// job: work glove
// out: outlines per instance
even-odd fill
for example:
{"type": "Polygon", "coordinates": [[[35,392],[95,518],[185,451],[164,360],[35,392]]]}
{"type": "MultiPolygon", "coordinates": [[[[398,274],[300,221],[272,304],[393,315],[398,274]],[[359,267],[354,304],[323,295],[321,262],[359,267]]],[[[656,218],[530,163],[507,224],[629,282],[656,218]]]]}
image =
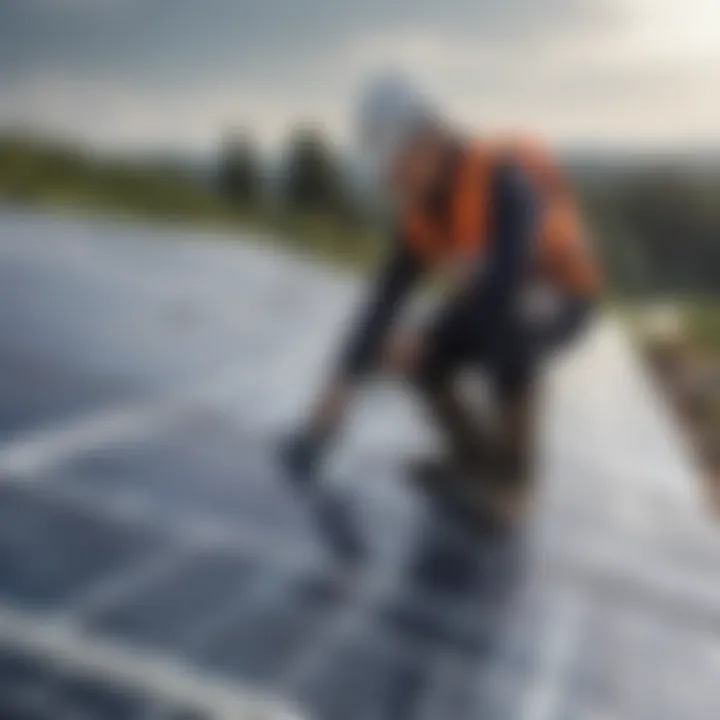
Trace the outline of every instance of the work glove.
{"type": "Polygon", "coordinates": [[[280,449],[280,460],[290,480],[301,485],[313,485],[319,473],[319,468],[323,454],[324,442],[320,439],[307,432],[296,432],[284,440],[280,449]]]}

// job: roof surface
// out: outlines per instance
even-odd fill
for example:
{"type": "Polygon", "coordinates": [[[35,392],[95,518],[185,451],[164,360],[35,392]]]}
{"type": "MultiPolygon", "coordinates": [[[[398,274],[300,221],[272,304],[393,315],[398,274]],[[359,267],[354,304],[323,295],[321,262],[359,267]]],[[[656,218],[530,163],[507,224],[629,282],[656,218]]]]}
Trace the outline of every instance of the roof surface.
{"type": "Polygon", "coordinates": [[[328,475],[333,491],[352,499],[353,514],[369,545],[368,561],[353,574],[336,561],[317,532],[309,506],[283,485],[272,456],[279,432],[292,426],[314,389],[360,288],[349,280],[250,241],[244,244],[108,222],[61,220],[4,211],[0,224],[0,715],[15,718],[106,718],[239,717],[250,704],[318,720],[443,719],[611,720],[716,719],[720,713],[720,543],[702,504],[683,445],[615,323],[604,319],[549,379],[539,471],[542,489],[533,521],[522,535],[471,542],[435,514],[403,481],[403,462],[437,442],[412,401],[387,384],[369,387],[328,475]]]}

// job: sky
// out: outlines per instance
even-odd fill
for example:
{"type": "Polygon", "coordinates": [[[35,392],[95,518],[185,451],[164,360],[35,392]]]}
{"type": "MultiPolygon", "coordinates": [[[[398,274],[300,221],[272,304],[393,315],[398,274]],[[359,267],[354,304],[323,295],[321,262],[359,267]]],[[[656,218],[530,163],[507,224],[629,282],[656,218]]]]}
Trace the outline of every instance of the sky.
{"type": "Polygon", "coordinates": [[[371,74],[398,69],[413,77],[458,123],[481,132],[526,129],[568,146],[630,148],[720,148],[720,0],[0,0],[0,124],[27,127],[105,147],[203,150],[215,147],[226,128],[248,129],[268,148],[278,144],[296,122],[318,122],[342,142],[349,137],[351,109],[358,89],[371,74]]]}

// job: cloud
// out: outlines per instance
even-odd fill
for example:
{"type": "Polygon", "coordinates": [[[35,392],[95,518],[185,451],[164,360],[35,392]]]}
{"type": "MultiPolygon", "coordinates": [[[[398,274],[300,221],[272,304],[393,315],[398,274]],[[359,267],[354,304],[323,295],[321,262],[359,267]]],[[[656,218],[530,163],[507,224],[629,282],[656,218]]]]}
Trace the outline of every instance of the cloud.
{"type": "Polygon", "coordinates": [[[447,0],[443,4],[432,0],[369,0],[359,3],[325,0],[152,0],[137,3],[126,0],[58,0],[63,5],[41,0],[4,0],[0,5],[0,42],[2,66],[6,73],[52,68],[75,72],[89,65],[116,74],[147,74],[156,79],[170,80],[181,74],[188,78],[206,77],[209,72],[240,75],[279,66],[308,65],[350,43],[381,33],[432,32],[452,40],[459,37],[480,45],[487,42],[528,42],[537,37],[548,41],[571,28],[608,23],[613,13],[608,10],[619,0],[502,0],[447,0]],[[50,17],[36,8],[62,7],[75,8],[75,12],[50,17]],[[103,7],[117,10],[112,13],[92,12],[103,7]]]}
{"type": "MultiPolygon", "coordinates": [[[[126,9],[137,1],[135,0],[24,0],[25,6],[32,11],[42,11],[50,13],[65,12],[97,12],[112,11],[126,9]]],[[[13,0],[8,0],[8,2],[13,2],[13,0]]]]}
{"type": "Polygon", "coordinates": [[[100,143],[121,144],[161,142],[209,147],[228,124],[236,123],[253,129],[268,143],[276,142],[296,118],[318,118],[341,137],[356,87],[367,74],[381,67],[403,67],[414,75],[468,126],[528,125],[562,141],[629,142],[720,142],[720,108],[713,88],[720,79],[720,30],[708,20],[720,17],[714,0],[685,0],[687,13],[676,15],[674,0],[465,0],[366,0],[363,4],[324,0],[60,0],[73,10],[54,14],[52,23],[37,9],[42,1],[6,0],[0,3],[0,118],[47,126],[100,143]]]}
{"type": "Polygon", "coordinates": [[[216,146],[222,133],[230,127],[241,126],[257,130],[256,135],[270,147],[284,136],[292,119],[299,116],[300,105],[294,107],[279,93],[254,94],[249,103],[247,98],[224,85],[209,85],[188,94],[169,89],[142,87],[123,80],[85,79],[69,79],[61,75],[40,74],[0,89],[0,126],[8,126],[85,142],[98,147],[190,149],[209,151],[216,146]]]}

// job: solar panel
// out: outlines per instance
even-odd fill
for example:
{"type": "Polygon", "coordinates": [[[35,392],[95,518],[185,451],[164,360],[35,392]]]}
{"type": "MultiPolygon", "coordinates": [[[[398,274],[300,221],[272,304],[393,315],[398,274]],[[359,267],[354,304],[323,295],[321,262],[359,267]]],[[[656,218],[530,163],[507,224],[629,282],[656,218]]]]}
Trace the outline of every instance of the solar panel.
{"type": "Polygon", "coordinates": [[[520,533],[471,535],[448,522],[404,481],[404,462],[436,442],[409,399],[387,386],[370,389],[327,476],[328,491],[345,498],[368,547],[367,561],[350,568],[329,551],[308,502],[285,486],[274,458],[274,439],[302,409],[358,288],[355,283],[260,248],[198,238],[156,239],[149,230],[6,214],[0,221],[0,274],[13,280],[0,286],[0,404],[5,407],[0,444],[0,715],[15,718],[236,718],[260,709],[270,717],[407,719],[715,718],[718,712],[719,552],[717,537],[693,489],[692,471],[677,436],[613,321],[605,321],[551,379],[539,472],[542,489],[533,521],[520,533]],[[63,393],[87,373],[93,382],[79,404],[63,393]]]}

